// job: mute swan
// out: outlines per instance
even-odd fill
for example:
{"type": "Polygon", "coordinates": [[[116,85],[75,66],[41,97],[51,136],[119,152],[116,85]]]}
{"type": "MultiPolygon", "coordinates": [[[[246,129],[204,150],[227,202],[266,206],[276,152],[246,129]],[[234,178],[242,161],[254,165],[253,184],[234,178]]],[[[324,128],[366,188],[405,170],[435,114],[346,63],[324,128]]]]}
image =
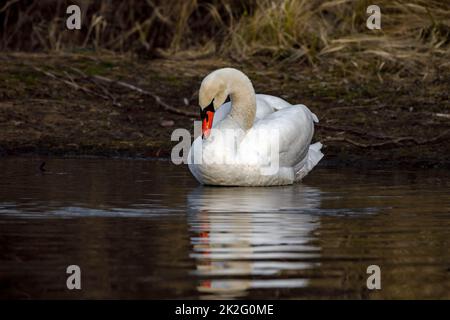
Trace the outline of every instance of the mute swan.
{"type": "Polygon", "coordinates": [[[255,186],[288,185],[301,180],[320,160],[323,156],[320,150],[322,146],[320,142],[310,145],[314,131],[314,122],[318,122],[317,117],[305,105],[292,105],[278,97],[260,94],[255,95],[254,89],[250,80],[245,74],[235,68],[222,68],[211,73],[202,81],[199,93],[199,103],[201,108],[202,126],[202,135],[195,140],[191,147],[188,157],[189,168],[194,177],[202,184],[232,186],[255,186]],[[232,102],[224,103],[229,95],[232,102]]]}

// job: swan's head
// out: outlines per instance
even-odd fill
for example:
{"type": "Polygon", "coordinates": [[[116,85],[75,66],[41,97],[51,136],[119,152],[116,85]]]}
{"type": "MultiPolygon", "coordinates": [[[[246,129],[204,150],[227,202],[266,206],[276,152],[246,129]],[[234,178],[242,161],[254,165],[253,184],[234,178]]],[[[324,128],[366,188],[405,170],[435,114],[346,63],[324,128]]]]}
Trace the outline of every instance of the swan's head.
{"type": "Polygon", "coordinates": [[[202,133],[204,138],[208,138],[213,123],[214,113],[220,106],[224,104],[229,94],[228,90],[228,86],[223,76],[221,71],[225,69],[220,69],[211,73],[202,81],[201,86],[199,92],[199,104],[201,109],[202,125],[202,133]]]}
{"type": "Polygon", "coordinates": [[[220,69],[211,73],[202,81],[201,86],[199,92],[199,104],[202,109],[206,109],[209,105],[213,105],[214,109],[216,110],[223,104],[224,104],[229,94],[228,90],[228,86],[220,71],[225,69],[220,69]]]}

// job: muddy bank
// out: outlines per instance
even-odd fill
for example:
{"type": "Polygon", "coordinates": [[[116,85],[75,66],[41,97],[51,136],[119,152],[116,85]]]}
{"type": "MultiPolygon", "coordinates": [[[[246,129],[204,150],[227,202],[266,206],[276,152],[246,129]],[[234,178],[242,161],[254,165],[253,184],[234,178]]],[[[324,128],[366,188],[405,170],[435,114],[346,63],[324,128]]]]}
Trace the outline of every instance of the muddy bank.
{"type": "Polygon", "coordinates": [[[326,156],[322,165],[379,166],[399,166],[450,167],[450,110],[449,97],[450,79],[448,73],[438,69],[432,76],[421,80],[416,77],[396,79],[380,74],[364,80],[331,70],[300,66],[291,66],[285,69],[263,64],[252,64],[212,59],[188,60],[139,60],[110,55],[104,56],[87,54],[49,55],[42,54],[2,53],[0,60],[0,156],[14,155],[101,156],[168,157],[174,144],[169,137],[175,128],[193,129],[193,120],[198,120],[197,92],[201,79],[209,72],[224,65],[240,68],[250,76],[257,92],[280,96],[292,103],[304,103],[320,118],[314,140],[323,142],[326,156]]]}

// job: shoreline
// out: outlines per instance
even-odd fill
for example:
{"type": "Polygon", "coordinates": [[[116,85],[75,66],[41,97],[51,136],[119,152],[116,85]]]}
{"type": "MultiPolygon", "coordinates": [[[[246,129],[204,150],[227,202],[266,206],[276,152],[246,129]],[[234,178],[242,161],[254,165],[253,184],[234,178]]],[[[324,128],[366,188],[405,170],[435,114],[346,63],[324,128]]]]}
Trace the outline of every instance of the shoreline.
{"type": "MultiPolygon", "coordinates": [[[[409,162],[393,161],[386,160],[386,161],[373,160],[362,158],[347,159],[335,158],[327,158],[325,153],[325,157],[317,164],[316,168],[341,168],[345,169],[352,168],[360,170],[380,170],[384,169],[407,170],[435,169],[438,170],[450,170],[450,163],[435,162],[417,159],[409,162]]],[[[170,156],[145,156],[137,154],[122,153],[120,154],[115,153],[91,154],[81,154],[66,152],[67,153],[27,152],[19,153],[0,154],[0,159],[22,158],[37,159],[78,159],[82,160],[87,159],[124,160],[137,161],[171,161],[170,156]]]]}
{"type": "Polygon", "coordinates": [[[167,158],[176,142],[170,140],[171,132],[178,127],[193,131],[193,121],[198,120],[197,91],[203,77],[217,68],[228,66],[238,67],[250,76],[256,92],[278,96],[294,104],[305,104],[320,118],[312,142],[322,141],[325,158],[318,164],[322,166],[366,168],[450,168],[450,111],[448,92],[450,79],[443,70],[438,70],[434,76],[419,82],[412,77],[397,79],[387,72],[380,81],[377,74],[362,79],[357,74],[341,74],[324,66],[319,69],[301,66],[284,69],[274,65],[248,64],[217,59],[177,60],[164,59],[150,60],[139,60],[117,55],[8,53],[0,58],[0,157],[24,155],[28,156],[89,157],[167,158]]]}

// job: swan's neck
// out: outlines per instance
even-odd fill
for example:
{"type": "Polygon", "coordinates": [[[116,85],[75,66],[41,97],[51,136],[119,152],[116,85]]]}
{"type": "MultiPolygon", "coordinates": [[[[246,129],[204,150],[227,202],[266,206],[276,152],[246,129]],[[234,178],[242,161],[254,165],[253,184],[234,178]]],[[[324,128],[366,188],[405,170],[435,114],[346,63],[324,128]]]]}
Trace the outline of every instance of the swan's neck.
{"type": "Polygon", "coordinates": [[[249,130],[253,125],[256,113],[256,98],[254,89],[251,82],[247,76],[240,72],[231,72],[228,80],[229,90],[232,106],[230,113],[230,115],[240,126],[245,131],[249,130]]]}

